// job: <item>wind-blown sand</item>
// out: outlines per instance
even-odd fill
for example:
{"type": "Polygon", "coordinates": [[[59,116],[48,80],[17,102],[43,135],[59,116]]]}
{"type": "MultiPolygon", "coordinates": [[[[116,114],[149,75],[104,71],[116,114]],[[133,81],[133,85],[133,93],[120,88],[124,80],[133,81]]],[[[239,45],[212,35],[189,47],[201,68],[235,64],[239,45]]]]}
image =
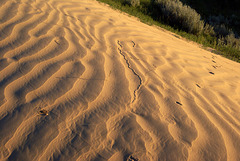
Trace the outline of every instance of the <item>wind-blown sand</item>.
{"type": "Polygon", "coordinates": [[[163,160],[172,161],[217,161],[221,160],[240,161],[240,64],[211,53],[200,48],[196,44],[184,41],[161,29],[141,23],[136,19],[123,14],[93,0],[0,0],[0,160],[43,161],[49,160],[112,161],[130,160],[151,161],[163,160]]]}

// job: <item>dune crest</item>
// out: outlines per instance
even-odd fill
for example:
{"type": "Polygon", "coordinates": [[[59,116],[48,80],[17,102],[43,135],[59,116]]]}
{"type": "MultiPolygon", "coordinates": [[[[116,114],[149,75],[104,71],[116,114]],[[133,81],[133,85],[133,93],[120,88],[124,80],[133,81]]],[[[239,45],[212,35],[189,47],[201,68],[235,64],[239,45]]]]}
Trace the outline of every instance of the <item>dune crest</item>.
{"type": "Polygon", "coordinates": [[[168,160],[174,161],[185,160],[198,161],[211,160],[236,161],[240,159],[240,64],[204,50],[195,44],[179,39],[169,32],[141,23],[137,19],[110,8],[93,0],[0,0],[0,7],[0,160],[85,160],[107,160],[112,161],[119,160],[138,160],[145,161],[168,160]]]}

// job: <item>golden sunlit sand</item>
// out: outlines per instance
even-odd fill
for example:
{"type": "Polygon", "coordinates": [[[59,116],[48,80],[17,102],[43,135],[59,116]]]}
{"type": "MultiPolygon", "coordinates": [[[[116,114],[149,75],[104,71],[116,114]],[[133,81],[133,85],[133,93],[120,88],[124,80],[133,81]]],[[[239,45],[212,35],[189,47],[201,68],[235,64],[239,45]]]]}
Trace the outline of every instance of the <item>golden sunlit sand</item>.
{"type": "Polygon", "coordinates": [[[99,161],[103,160],[116,161],[130,160],[151,161],[163,160],[172,161],[211,161],[240,161],[240,64],[214,54],[202,49],[196,44],[180,39],[168,32],[153,26],[149,26],[140,22],[136,19],[93,0],[0,0],[0,160],[42,161],[51,160],[60,160],[99,161]]]}

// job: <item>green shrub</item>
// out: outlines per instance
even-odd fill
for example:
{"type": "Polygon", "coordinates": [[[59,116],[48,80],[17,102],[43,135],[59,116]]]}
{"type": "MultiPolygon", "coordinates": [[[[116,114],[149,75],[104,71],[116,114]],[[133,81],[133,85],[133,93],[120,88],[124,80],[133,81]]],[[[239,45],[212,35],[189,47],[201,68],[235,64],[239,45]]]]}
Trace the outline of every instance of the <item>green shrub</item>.
{"type": "Polygon", "coordinates": [[[236,38],[234,33],[230,33],[230,34],[226,36],[226,44],[230,46],[239,50],[240,50],[240,39],[238,39],[236,38]]]}
{"type": "Polygon", "coordinates": [[[124,4],[127,4],[131,6],[136,7],[140,5],[140,0],[124,0],[124,4]]]}
{"type": "Polygon", "coordinates": [[[238,50],[240,50],[240,39],[238,39],[236,38],[234,33],[231,32],[230,34],[224,37],[224,36],[219,37],[218,42],[219,45],[224,46],[225,46],[237,49],[238,50]]]}
{"type": "Polygon", "coordinates": [[[196,34],[200,34],[203,31],[204,27],[204,23],[201,19],[201,17],[195,10],[188,6],[187,5],[183,5],[183,3],[178,0],[152,0],[152,3],[154,10],[153,14],[155,14],[155,16],[159,16],[158,20],[159,19],[162,20],[170,24],[171,25],[175,26],[190,33],[196,34]]]}
{"type": "Polygon", "coordinates": [[[214,27],[206,23],[204,27],[204,34],[212,36],[215,36],[216,34],[214,30],[214,27]]]}

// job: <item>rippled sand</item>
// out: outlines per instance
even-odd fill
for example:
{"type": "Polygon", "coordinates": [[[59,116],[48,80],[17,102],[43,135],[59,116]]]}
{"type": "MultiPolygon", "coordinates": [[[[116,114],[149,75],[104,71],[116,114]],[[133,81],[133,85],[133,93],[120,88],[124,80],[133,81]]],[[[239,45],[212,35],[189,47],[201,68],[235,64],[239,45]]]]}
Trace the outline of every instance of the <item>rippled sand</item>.
{"type": "Polygon", "coordinates": [[[217,161],[221,160],[240,161],[240,64],[211,53],[200,48],[195,44],[185,41],[162,29],[143,24],[136,19],[92,0],[0,0],[0,160],[43,161],[49,160],[112,161],[130,160],[151,161],[163,160],[172,161],[182,161],[186,160],[195,161],[217,161]]]}

